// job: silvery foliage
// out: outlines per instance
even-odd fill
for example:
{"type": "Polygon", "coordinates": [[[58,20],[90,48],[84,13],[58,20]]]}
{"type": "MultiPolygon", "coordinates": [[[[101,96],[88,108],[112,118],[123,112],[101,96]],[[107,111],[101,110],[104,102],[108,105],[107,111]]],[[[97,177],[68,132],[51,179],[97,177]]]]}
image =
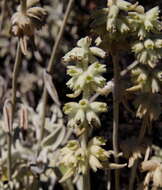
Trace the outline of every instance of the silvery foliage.
{"type": "MultiPolygon", "coordinates": [[[[26,105],[26,107],[28,114],[27,122],[28,124],[28,128],[23,128],[20,123],[21,118],[17,117],[14,123],[14,127],[12,131],[13,136],[12,155],[12,167],[13,171],[12,180],[10,183],[4,183],[9,180],[7,178],[7,167],[6,169],[8,155],[7,154],[6,131],[4,127],[2,127],[4,124],[4,120],[1,120],[1,128],[0,133],[1,135],[0,146],[3,147],[1,150],[0,164],[1,168],[2,179],[0,183],[0,187],[4,189],[13,188],[19,190],[20,188],[25,190],[27,186],[31,189],[35,189],[38,183],[35,176],[40,175],[40,180],[46,182],[50,182],[49,186],[53,188],[56,181],[56,176],[53,169],[56,165],[56,160],[58,148],[60,145],[66,143],[67,135],[63,120],[63,115],[60,109],[57,105],[50,106],[51,117],[45,117],[45,136],[41,144],[39,141],[41,128],[40,127],[41,123],[42,107],[42,103],[40,103],[35,111],[34,109],[26,105]],[[26,180],[27,175],[30,180],[26,180]]],[[[18,108],[21,108],[20,104],[18,108]]]]}

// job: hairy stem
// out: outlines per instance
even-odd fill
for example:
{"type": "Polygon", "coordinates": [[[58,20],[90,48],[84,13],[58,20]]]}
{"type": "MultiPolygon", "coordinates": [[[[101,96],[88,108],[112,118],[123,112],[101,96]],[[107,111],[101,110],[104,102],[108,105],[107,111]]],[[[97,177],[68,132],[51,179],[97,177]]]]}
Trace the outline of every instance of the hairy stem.
{"type": "MultiPolygon", "coordinates": [[[[119,153],[118,148],[118,135],[119,119],[119,96],[118,98],[119,92],[118,94],[119,86],[119,74],[120,76],[119,69],[119,62],[118,55],[114,54],[113,56],[112,54],[113,63],[114,79],[114,84],[113,101],[113,149],[115,153],[116,157],[115,156],[115,161],[117,164],[119,160],[118,159],[117,154],[119,153]]],[[[115,190],[120,190],[120,183],[119,174],[119,170],[115,170],[115,190]]]]}
{"type": "MultiPolygon", "coordinates": [[[[50,59],[48,64],[47,71],[48,73],[52,74],[53,72],[53,65],[54,67],[56,53],[58,52],[58,48],[62,38],[65,28],[68,19],[72,8],[73,2],[75,0],[69,0],[69,1],[65,14],[63,22],[59,32],[58,36],[54,45],[50,59]]],[[[40,142],[40,144],[44,136],[44,127],[45,123],[46,109],[48,95],[47,92],[46,88],[44,85],[43,96],[43,104],[41,120],[41,129],[40,142]]]]}
{"type": "MultiPolygon", "coordinates": [[[[86,190],[90,190],[91,189],[90,186],[90,174],[88,160],[86,160],[86,172],[83,176],[83,189],[86,190]]],[[[84,150],[85,148],[85,152],[87,150],[88,138],[88,130],[86,125],[86,130],[85,131],[81,137],[81,145],[84,150]]]]}
{"type": "MultiPolygon", "coordinates": [[[[86,161],[86,172],[83,176],[83,188],[84,190],[88,190],[92,189],[90,187],[90,173],[88,159],[86,161]]],[[[82,135],[80,139],[81,146],[85,151],[85,152],[87,151],[88,139],[88,135],[89,133],[88,128],[89,130],[88,126],[89,127],[87,123],[83,124],[85,125],[84,128],[85,126],[85,131],[82,135]]],[[[88,89],[85,89],[85,92],[84,90],[82,98],[88,100],[89,98],[89,96],[88,89]]]]}

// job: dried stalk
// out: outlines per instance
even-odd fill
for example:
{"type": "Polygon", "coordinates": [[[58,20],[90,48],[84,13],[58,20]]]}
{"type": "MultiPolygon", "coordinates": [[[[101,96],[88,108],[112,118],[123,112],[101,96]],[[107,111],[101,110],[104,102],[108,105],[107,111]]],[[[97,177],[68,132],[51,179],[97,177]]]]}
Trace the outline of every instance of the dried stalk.
{"type": "Polygon", "coordinates": [[[11,134],[9,131],[7,134],[7,144],[8,148],[7,157],[7,169],[8,181],[11,181],[12,172],[11,168],[12,170],[12,164],[11,166],[12,161],[11,150],[12,141],[11,143],[12,139],[11,134]]]}
{"type": "MultiPolygon", "coordinates": [[[[119,75],[120,77],[119,68],[119,62],[118,55],[114,54],[112,56],[113,62],[114,78],[114,84],[113,101],[113,149],[115,153],[116,157],[115,158],[115,162],[118,163],[119,161],[117,154],[119,153],[118,148],[118,135],[119,119],[119,100],[118,96],[119,84],[119,75]]],[[[119,174],[119,170],[115,170],[115,190],[120,190],[120,183],[119,174]]]]}
{"type": "MultiPolygon", "coordinates": [[[[16,98],[17,84],[17,80],[20,66],[22,58],[21,50],[20,45],[20,44],[18,41],[18,45],[17,49],[15,62],[13,71],[12,80],[12,111],[11,122],[13,126],[13,124],[15,111],[16,105],[16,98]]],[[[9,133],[7,135],[8,152],[7,163],[7,168],[8,178],[9,182],[11,180],[12,172],[12,148],[11,150],[12,144],[12,134],[10,130],[9,133]]],[[[26,11],[26,0],[22,0],[20,1],[21,5],[21,10],[26,11]]]]}
{"type": "Polygon", "coordinates": [[[65,27],[67,23],[67,21],[69,17],[72,7],[74,0],[69,0],[69,1],[65,14],[62,25],[60,29],[59,33],[53,48],[51,56],[49,62],[47,70],[49,73],[52,73],[54,64],[54,60],[57,52],[58,50],[59,45],[61,41],[65,28],[65,27]]]}
{"type": "Polygon", "coordinates": [[[13,121],[14,115],[16,104],[16,96],[17,84],[17,80],[20,66],[22,57],[20,45],[20,43],[18,43],[17,51],[16,56],[16,60],[14,66],[12,80],[12,115],[13,113],[12,119],[12,123],[13,121]]]}
{"type": "Polygon", "coordinates": [[[1,18],[0,27],[0,32],[2,29],[4,24],[6,11],[7,0],[3,0],[2,3],[2,11],[1,16],[2,14],[1,18]]]}
{"type": "MultiPolygon", "coordinates": [[[[53,48],[51,56],[49,62],[47,69],[47,72],[51,74],[53,73],[53,68],[55,61],[54,62],[56,54],[58,50],[59,45],[61,41],[65,28],[68,19],[72,8],[73,2],[75,0],[69,0],[69,1],[65,14],[63,22],[57,38],[53,48]]],[[[40,144],[44,136],[44,127],[45,123],[46,109],[48,95],[47,92],[46,88],[44,85],[43,96],[43,105],[41,119],[41,132],[39,145],[40,144]]]]}
{"type": "MultiPolygon", "coordinates": [[[[14,66],[12,81],[12,112],[11,121],[13,126],[13,124],[14,116],[16,104],[16,95],[17,85],[17,81],[19,70],[19,69],[21,62],[21,53],[20,44],[18,43],[17,51],[16,56],[16,58],[14,66]]],[[[12,172],[11,170],[12,166],[12,148],[11,150],[12,142],[12,135],[10,130],[7,135],[8,152],[7,166],[8,174],[8,178],[9,182],[11,180],[12,172]]]]}

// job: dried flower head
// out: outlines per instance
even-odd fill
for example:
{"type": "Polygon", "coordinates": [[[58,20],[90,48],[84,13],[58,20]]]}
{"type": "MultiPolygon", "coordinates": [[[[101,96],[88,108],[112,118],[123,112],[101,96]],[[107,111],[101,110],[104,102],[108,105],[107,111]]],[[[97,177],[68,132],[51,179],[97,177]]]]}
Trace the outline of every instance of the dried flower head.
{"type": "Polygon", "coordinates": [[[45,19],[47,15],[47,13],[45,9],[40,7],[26,7],[26,0],[21,0],[22,4],[20,9],[15,13],[14,14],[11,19],[12,24],[11,29],[11,34],[15,36],[19,37],[20,41],[21,49],[24,55],[26,55],[28,52],[28,41],[33,39],[34,37],[34,33],[36,29],[39,30],[45,23],[45,19]]]}
{"type": "Polygon", "coordinates": [[[149,125],[150,121],[157,120],[161,112],[161,105],[160,107],[162,100],[162,98],[160,94],[145,93],[141,93],[140,96],[139,95],[135,101],[135,105],[138,105],[138,107],[136,115],[137,117],[141,118],[145,117],[145,121],[147,126],[149,125]]]}
{"type": "Polygon", "coordinates": [[[144,139],[138,146],[137,143],[137,138],[135,137],[131,137],[133,138],[129,138],[123,141],[120,146],[121,146],[121,147],[124,157],[129,159],[128,167],[132,167],[133,166],[135,161],[140,158],[145,154],[146,150],[149,145],[149,144],[148,140],[144,139]]]}

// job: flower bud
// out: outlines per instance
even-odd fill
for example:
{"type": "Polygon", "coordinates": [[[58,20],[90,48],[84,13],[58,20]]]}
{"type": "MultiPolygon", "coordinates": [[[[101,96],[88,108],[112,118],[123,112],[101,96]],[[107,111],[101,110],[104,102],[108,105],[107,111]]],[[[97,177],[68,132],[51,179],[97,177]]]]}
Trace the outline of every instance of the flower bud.
{"type": "Polygon", "coordinates": [[[142,42],[138,42],[136,43],[132,46],[132,48],[133,52],[137,53],[141,52],[144,48],[143,43],[142,42]]]}
{"type": "Polygon", "coordinates": [[[68,148],[73,151],[76,151],[79,147],[80,146],[78,141],[74,140],[70,140],[67,145],[67,149],[68,148]]]}
{"type": "Polygon", "coordinates": [[[106,54],[106,52],[101,49],[97,47],[91,47],[90,50],[93,55],[103,58],[105,58],[106,54]]]}
{"type": "Polygon", "coordinates": [[[64,113],[67,114],[71,114],[76,113],[76,112],[79,108],[79,107],[78,103],[74,102],[69,102],[71,103],[66,103],[63,108],[64,113]]]}
{"type": "Polygon", "coordinates": [[[148,40],[145,40],[144,44],[145,48],[149,49],[153,49],[154,47],[154,42],[150,39],[146,39],[148,40]]]}
{"type": "Polygon", "coordinates": [[[156,93],[160,91],[160,88],[158,82],[154,77],[152,80],[151,89],[152,89],[152,93],[156,93]]]}
{"type": "Polygon", "coordinates": [[[118,14],[119,14],[119,10],[118,6],[114,5],[112,5],[109,10],[108,18],[110,19],[113,18],[117,18],[118,14]]]}
{"type": "Polygon", "coordinates": [[[95,111],[94,112],[98,113],[99,112],[106,112],[107,110],[107,104],[106,103],[98,102],[92,102],[90,105],[91,109],[95,111]]]}
{"type": "MultiPolygon", "coordinates": [[[[104,87],[105,83],[106,83],[106,79],[104,77],[100,76],[96,76],[95,78],[94,76],[94,81],[98,86],[99,87],[104,87]]],[[[96,88],[96,90],[97,90],[97,89],[96,88]]]]}
{"type": "Polygon", "coordinates": [[[67,122],[67,126],[72,128],[73,127],[75,126],[75,122],[74,119],[69,119],[68,124],[67,122]]]}
{"type": "Polygon", "coordinates": [[[80,108],[84,109],[88,109],[87,108],[89,104],[88,100],[87,99],[83,99],[79,101],[80,108]]]}
{"type": "Polygon", "coordinates": [[[98,168],[101,169],[103,167],[99,160],[93,155],[90,155],[89,158],[89,164],[93,171],[96,172],[98,168]]]}
{"type": "Polygon", "coordinates": [[[147,21],[147,17],[144,23],[145,28],[148,32],[152,29],[153,29],[154,26],[153,25],[148,19],[147,21]]]}
{"type": "Polygon", "coordinates": [[[99,117],[94,113],[96,112],[94,112],[90,110],[91,111],[87,111],[86,114],[86,118],[88,122],[89,125],[93,127],[100,127],[101,125],[99,117]]]}
{"type": "Polygon", "coordinates": [[[83,70],[82,69],[75,66],[68,66],[67,69],[67,74],[72,77],[75,76],[77,76],[82,73],[83,70]]]}
{"type": "Polygon", "coordinates": [[[99,74],[106,72],[106,68],[105,65],[103,65],[97,62],[94,63],[88,67],[88,69],[87,73],[89,73],[95,77],[98,77],[99,74]]]}
{"type": "Polygon", "coordinates": [[[85,120],[85,114],[83,110],[84,109],[79,109],[76,114],[74,120],[74,121],[76,125],[77,126],[81,126],[85,120]]]}
{"type": "Polygon", "coordinates": [[[143,81],[146,81],[148,77],[147,77],[146,73],[142,73],[142,71],[137,78],[136,82],[139,83],[143,81]]]}
{"type": "Polygon", "coordinates": [[[106,28],[107,30],[108,31],[112,33],[115,33],[116,31],[116,20],[113,18],[111,18],[107,20],[106,28]]]}
{"type": "Polygon", "coordinates": [[[118,28],[120,29],[118,29],[121,33],[128,32],[130,29],[127,24],[121,21],[118,23],[118,28]]]}
{"type": "Polygon", "coordinates": [[[137,55],[137,57],[141,63],[146,63],[147,61],[147,55],[148,57],[147,51],[142,51],[141,54],[137,55]]]}
{"type": "Polygon", "coordinates": [[[160,11],[158,6],[155,7],[146,12],[146,18],[151,21],[157,21],[155,20],[159,19],[159,15],[160,11]]]}
{"type": "Polygon", "coordinates": [[[159,39],[155,40],[155,47],[158,48],[162,48],[162,39],[159,39]]]}
{"type": "Polygon", "coordinates": [[[88,48],[91,44],[92,43],[92,39],[88,37],[86,37],[81,39],[77,42],[77,46],[84,48],[88,48]]]}
{"type": "Polygon", "coordinates": [[[106,144],[106,140],[102,137],[95,137],[92,139],[91,140],[89,143],[89,145],[93,145],[91,144],[98,145],[98,146],[105,145],[106,144]]]}

